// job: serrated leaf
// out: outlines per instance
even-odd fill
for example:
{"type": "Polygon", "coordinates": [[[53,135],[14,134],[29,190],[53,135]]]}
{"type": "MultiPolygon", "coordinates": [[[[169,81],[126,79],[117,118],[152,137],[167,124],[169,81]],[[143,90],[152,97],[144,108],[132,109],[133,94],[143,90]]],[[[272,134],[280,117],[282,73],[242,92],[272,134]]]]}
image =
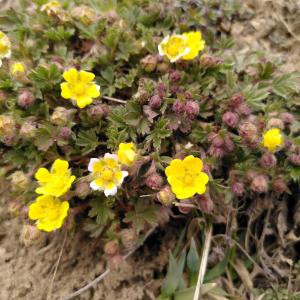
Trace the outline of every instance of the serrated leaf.
{"type": "Polygon", "coordinates": [[[286,99],[291,95],[299,91],[299,80],[300,74],[298,73],[292,73],[288,74],[285,74],[275,78],[273,81],[272,86],[272,91],[277,95],[282,97],[286,99]]]}
{"type": "Polygon", "coordinates": [[[89,217],[93,218],[96,217],[96,223],[99,224],[104,225],[115,216],[112,210],[100,199],[95,199],[90,202],[91,207],[92,207],[88,214],[90,216],[89,217]]]}
{"type": "Polygon", "coordinates": [[[99,143],[96,131],[95,129],[91,129],[87,130],[83,129],[79,132],[77,139],[76,144],[81,147],[82,147],[81,151],[83,155],[85,155],[93,151],[98,147],[99,143]]]}
{"type": "Polygon", "coordinates": [[[154,128],[147,137],[146,140],[149,143],[153,143],[153,147],[156,149],[159,149],[163,140],[171,135],[172,131],[169,129],[168,124],[169,126],[169,122],[167,119],[161,118],[155,123],[155,127],[154,128]]]}
{"type": "Polygon", "coordinates": [[[253,110],[263,110],[265,106],[265,105],[262,100],[266,99],[270,93],[268,88],[264,87],[262,87],[258,84],[257,84],[253,86],[247,86],[243,91],[243,93],[247,101],[253,110]]]}

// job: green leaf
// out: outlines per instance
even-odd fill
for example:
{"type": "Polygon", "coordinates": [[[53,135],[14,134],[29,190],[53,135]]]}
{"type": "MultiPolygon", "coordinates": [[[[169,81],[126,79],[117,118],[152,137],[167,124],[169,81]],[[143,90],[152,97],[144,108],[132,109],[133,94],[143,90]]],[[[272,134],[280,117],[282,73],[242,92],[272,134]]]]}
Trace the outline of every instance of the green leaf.
{"type": "Polygon", "coordinates": [[[261,80],[265,80],[270,78],[276,67],[275,66],[272,62],[268,61],[268,62],[264,64],[260,63],[258,65],[258,75],[261,80]]]}
{"type": "Polygon", "coordinates": [[[88,214],[90,216],[89,217],[93,218],[96,217],[96,222],[97,224],[106,225],[109,220],[113,219],[114,215],[113,211],[105,204],[103,200],[99,199],[93,199],[90,203],[92,208],[91,209],[88,214]]]}
{"type": "Polygon", "coordinates": [[[247,86],[243,91],[243,93],[247,101],[253,110],[263,110],[265,106],[265,104],[261,101],[267,98],[269,94],[269,92],[268,88],[264,87],[262,87],[258,84],[257,84],[253,86],[247,86]]]}
{"type": "Polygon", "coordinates": [[[61,74],[58,68],[55,64],[51,64],[49,67],[43,66],[39,66],[33,71],[32,72],[30,76],[31,76],[32,80],[36,83],[39,88],[44,89],[53,89],[53,85],[54,85],[58,84],[61,80],[61,74]]]}
{"type": "Polygon", "coordinates": [[[288,74],[285,74],[275,78],[273,81],[272,86],[272,91],[277,95],[282,97],[286,99],[293,94],[299,92],[299,80],[300,74],[298,73],[292,73],[288,74]]]}
{"type": "Polygon", "coordinates": [[[177,288],[181,279],[185,262],[186,253],[182,252],[178,261],[178,263],[170,251],[169,256],[169,264],[167,274],[163,283],[161,290],[163,295],[168,296],[169,296],[173,295],[177,288]]]}
{"type": "Polygon", "coordinates": [[[95,150],[99,144],[99,143],[96,131],[95,129],[91,129],[87,130],[85,129],[81,129],[78,135],[76,144],[81,147],[82,147],[81,151],[83,155],[85,155],[95,150]]]}
{"type": "Polygon", "coordinates": [[[45,36],[49,39],[56,42],[67,40],[75,33],[75,29],[73,28],[65,28],[62,26],[58,26],[58,27],[48,29],[50,30],[45,31],[45,36]]]}
{"type": "Polygon", "coordinates": [[[55,141],[55,137],[57,136],[58,132],[58,128],[49,124],[48,124],[40,127],[37,132],[36,137],[34,141],[34,145],[38,148],[38,150],[45,152],[46,151],[53,145],[55,141]]]}
{"type": "Polygon", "coordinates": [[[146,140],[149,143],[153,143],[153,147],[156,149],[159,149],[163,140],[171,135],[172,131],[168,128],[169,122],[167,119],[161,118],[160,119],[156,121],[154,129],[153,129],[147,137],[146,140]]]}
{"type": "Polygon", "coordinates": [[[198,254],[196,246],[194,239],[192,239],[191,242],[189,251],[187,257],[187,265],[189,272],[189,282],[190,286],[196,285],[197,281],[198,273],[199,272],[200,260],[199,254],[198,254]]]}
{"type": "Polygon", "coordinates": [[[145,203],[141,202],[138,202],[135,207],[134,211],[129,211],[131,212],[126,213],[126,218],[125,216],[124,222],[128,223],[132,223],[133,228],[134,228],[138,231],[142,229],[144,227],[145,223],[148,223],[153,225],[157,224],[158,215],[158,208],[155,206],[150,206],[145,203]]]}

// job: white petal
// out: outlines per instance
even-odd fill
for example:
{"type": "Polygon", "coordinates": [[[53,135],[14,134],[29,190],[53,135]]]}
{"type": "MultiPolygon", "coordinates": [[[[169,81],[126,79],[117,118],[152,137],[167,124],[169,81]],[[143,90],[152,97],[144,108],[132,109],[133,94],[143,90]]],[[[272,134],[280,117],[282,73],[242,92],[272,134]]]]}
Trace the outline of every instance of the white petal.
{"type": "Polygon", "coordinates": [[[176,61],[182,57],[186,55],[190,52],[190,48],[186,48],[184,52],[179,54],[179,55],[174,58],[170,59],[172,58],[169,58],[172,63],[176,61]]]}
{"type": "Polygon", "coordinates": [[[2,65],[2,60],[0,58],[0,68],[2,65]]]}
{"type": "Polygon", "coordinates": [[[158,46],[159,55],[162,56],[164,56],[165,55],[162,49],[162,45],[166,43],[170,36],[169,35],[167,36],[162,40],[158,46]]]}
{"type": "Polygon", "coordinates": [[[105,159],[109,158],[114,160],[117,161],[118,159],[118,158],[116,154],[106,153],[104,156],[105,159]]]}
{"type": "Polygon", "coordinates": [[[90,185],[91,189],[94,190],[99,190],[100,189],[98,185],[96,184],[95,180],[91,182],[90,185]]]}
{"type": "Polygon", "coordinates": [[[96,88],[99,92],[100,90],[100,85],[96,85],[96,88]]]}
{"type": "Polygon", "coordinates": [[[128,175],[128,173],[129,172],[125,171],[120,172],[122,173],[122,177],[118,182],[119,187],[123,182],[125,177],[129,176],[128,175]]]}
{"type": "Polygon", "coordinates": [[[106,197],[109,196],[114,196],[117,192],[117,186],[115,186],[111,189],[106,189],[105,188],[104,193],[106,197]]]}
{"type": "Polygon", "coordinates": [[[93,172],[93,167],[95,163],[99,161],[99,159],[95,158],[91,158],[88,166],[88,171],[93,172]]]}

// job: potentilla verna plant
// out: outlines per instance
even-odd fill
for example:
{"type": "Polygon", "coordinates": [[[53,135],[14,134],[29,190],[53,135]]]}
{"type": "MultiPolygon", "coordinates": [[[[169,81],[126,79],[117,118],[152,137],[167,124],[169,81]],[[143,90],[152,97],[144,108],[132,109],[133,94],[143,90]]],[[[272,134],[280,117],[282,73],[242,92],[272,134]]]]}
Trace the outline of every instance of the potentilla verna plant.
{"type": "MultiPolygon", "coordinates": [[[[231,21],[236,18],[234,1],[150,1],[146,0],[94,1],[36,1],[21,1],[19,6],[0,15],[0,173],[1,207],[7,208],[11,217],[19,216],[24,224],[23,235],[24,244],[39,247],[42,236],[69,236],[83,230],[92,238],[99,239],[96,244],[104,251],[110,269],[117,268],[151,231],[158,230],[154,245],[159,249],[163,235],[171,233],[165,250],[170,251],[170,270],[162,287],[160,299],[189,299],[197,284],[201,256],[209,248],[208,274],[204,282],[212,289],[217,285],[229,295],[233,286],[238,286],[238,292],[231,296],[246,299],[260,297],[251,293],[265,283],[293,283],[291,269],[298,257],[299,200],[300,164],[300,100],[299,72],[284,73],[281,61],[270,53],[256,52],[247,53],[238,51],[229,35],[231,21]],[[247,273],[251,280],[246,289],[242,288],[247,273]],[[280,261],[279,267],[273,269],[273,260],[280,261]]],[[[160,266],[159,275],[167,270],[166,266],[160,266]]]]}

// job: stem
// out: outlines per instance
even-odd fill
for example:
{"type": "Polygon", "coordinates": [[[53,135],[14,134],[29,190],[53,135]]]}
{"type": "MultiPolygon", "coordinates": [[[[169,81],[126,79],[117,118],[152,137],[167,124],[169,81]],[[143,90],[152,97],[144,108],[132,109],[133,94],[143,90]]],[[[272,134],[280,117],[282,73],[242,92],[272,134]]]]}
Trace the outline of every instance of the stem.
{"type": "Polygon", "coordinates": [[[202,287],[205,274],[207,265],[208,258],[212,236],[212,225],[211,221],[207,221],[209,222],[205,230],[205,239],[203,251],[199,271],[197,283],[193,300],[201,300],[201,287],[202,287]]]}
{"type": "Polygon", "coordinates": [[[110,101],[118,103],[125,104],[127,103],[127,101],[111,97],[107,96],[102,96],[102,98],[110,101]]]}

